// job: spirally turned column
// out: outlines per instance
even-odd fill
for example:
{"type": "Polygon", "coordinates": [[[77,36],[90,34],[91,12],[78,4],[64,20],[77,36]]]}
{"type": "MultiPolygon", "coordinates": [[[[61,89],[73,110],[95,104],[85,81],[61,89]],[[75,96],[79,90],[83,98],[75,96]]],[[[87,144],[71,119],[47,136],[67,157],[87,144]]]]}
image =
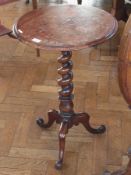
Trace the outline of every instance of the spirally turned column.
{"type": "Polygon", "coordinates": [[[72,70],[73,64],[71,60],[72,54],[72,52],[70,51],[62,51],[62,55],[58,58],[58,62],[61,63],[62,66],[59,68],[58,69],[58,74],[61,75],[61,78],[58,79],[58,85],[62,87],[61,88],[59,91],[59,96],[60,104],[59,106],[60,114],[63,118],[64,121],[68,121],[73,114],[74,114],[73,105],[73,82],[72,84],[73,76],[72,70]]]}

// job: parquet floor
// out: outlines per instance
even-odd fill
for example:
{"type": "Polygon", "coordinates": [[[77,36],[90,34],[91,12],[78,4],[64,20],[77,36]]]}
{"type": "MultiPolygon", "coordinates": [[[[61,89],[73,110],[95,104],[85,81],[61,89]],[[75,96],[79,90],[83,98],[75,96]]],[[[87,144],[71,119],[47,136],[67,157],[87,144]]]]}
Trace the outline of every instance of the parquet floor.
{"type": "MultiPolygon", "coordinates": [[[[42,130],[36,125],[35,120],[37,116],[43,116],[46,120],[46,114],[49,108],[58,108],[57,91],[58,88],[56,83],[57,75],[56,69],[58,66],[56,59],[60,53],[56,52],[41,51],[41,57],[36,57],[36,50],[6,36],[0,38],[0,175],[101,175],[104,170],[107,169],[112,171],[120,168],[125,160],[125,154],[129,146],[131,146],[131,112],[123,98],[119,89],[117,77],[117,66],[118,62],[117,53],[120,38],[124,23],[119,22],[119,31],[115,37],[105,43],[93,48],[74,52],[73,54],[74,66],[75,99],[74,100],[76,111],[87,111],[91,116],[91,122],[94,127],[100,124],[105,124],[107,128],[107,133],[97,136],[86,132],[82,125],[72,128],[67,137],[65,157],[65,163],[61,172],[54,169],[54,163],[58,155],[58,130],[59,126],[55,124],[48,130],[42,130]]],[[[30,3],[27,7],[24,3],[24,0],[0,7],[0,16],[2,23],[9,27],[23,14],[33,8],[30,3]]],[[[94,1],[92,0],[86,1],[82,4],[88,4],[97,6],[109,10],[111,5],[110,0],[106,1],[98,0],[94,1]]],[[[56,0],[51,3],[59,3],[56,0]]],[[[70,3],[77,3],[70,0],[70,3]]]]}

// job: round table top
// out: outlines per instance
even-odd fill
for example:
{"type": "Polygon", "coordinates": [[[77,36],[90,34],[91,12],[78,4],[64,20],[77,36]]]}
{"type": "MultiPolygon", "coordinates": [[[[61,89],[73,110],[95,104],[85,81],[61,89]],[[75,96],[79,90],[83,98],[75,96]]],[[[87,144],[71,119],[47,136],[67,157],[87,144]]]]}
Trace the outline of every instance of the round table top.
{"type": "Polygon", "coordinates": [[[74,5],[46,5],[39,9],[34,10],[22,16],[17,22],[14,26],[13,30],[18,39],[28,44],[34,45],[38,48],[49,50],[59,50],[63,51],[70,50],[76,50],[88,47],[93,46],[102,42],[103,42],[111,37],[116,33],[117,27],[117,22],[114,17],[105,11],[97,8],[93,7],[74,5]]]}

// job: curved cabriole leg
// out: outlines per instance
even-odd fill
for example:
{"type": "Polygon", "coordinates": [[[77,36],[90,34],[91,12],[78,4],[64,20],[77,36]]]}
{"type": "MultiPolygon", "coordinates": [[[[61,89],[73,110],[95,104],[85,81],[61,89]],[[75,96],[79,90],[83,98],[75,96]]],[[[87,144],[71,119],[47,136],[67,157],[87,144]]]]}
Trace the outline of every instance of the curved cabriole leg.
{"type": "Polygon", "coordinates": [[[92,128],[89,121],[90,117],[87,113],[79,113],[75,115],[77,116],[73,118],[73,123],[74,125],[78,125],[79,123],[83,124],[83,125],[86,129],[88,131],[93,134],[101,134],[105,132],[106,130],[105,126],[103,125],[102,125],[97,128],[92,128]]]}
{"type": "Polygon", "coordinates": [[[60,127],[59,136],[59,158],[55,165],[56,169],[61,169],[62,167],[64,156],[65,145],[65,141],[66,135],[68,131],[68,122],[62,122],[60,127]]]}
{"type": "Polygon", "coordinates": [[[41,118],[38,118],[36,121],[39,126],[43,128],[48,128],[52,126],[55,121],[58,123],[60,123],[61,118],[57,111],[55,110],[51,110],[49,111],[48,112],[48,122],[46,123],[43,122],[45,121],[41,118]]]}

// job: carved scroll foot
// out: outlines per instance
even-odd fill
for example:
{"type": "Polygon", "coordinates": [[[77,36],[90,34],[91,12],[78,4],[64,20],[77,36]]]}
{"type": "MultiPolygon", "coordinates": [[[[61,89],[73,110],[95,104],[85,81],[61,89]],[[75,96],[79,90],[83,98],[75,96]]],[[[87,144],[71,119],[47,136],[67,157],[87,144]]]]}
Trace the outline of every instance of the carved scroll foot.
{"type": "Polygon", "coordinates": [[[98,126],[100,127],[95,128],[91,127],[90,122],[89,123],[90,116],[86,113],[79,113],[75,115],[77,116],[73,118],[73,123],[74,125],[78,125],[79,123],[83,124],[83,125],[86,129],[88,131],[93,134],[101,134],[105,132],[106,131],[106,127],[103,125],[98,126]]]}
{"type": "Polygon", "coordinates": [[[46,124],[42,118],[38,118],[36,121],[37,124],[42,128],[48,128],[52,126],[55,121],[57,122],[55,123],[60,123],[61,121],[61,117],[56,110],[50,110],[48,113],[48,121],[46,124]]]}
{"type": "Polygon", "coordinates": [[[64,156],[65,145],[65,141],[66,135],[68,131],[68,122],[64,122],[64,120],[61,124],[59,132],[59,158],[55,165],[56,169],[61,169],[62,167],[64,156]]]}

